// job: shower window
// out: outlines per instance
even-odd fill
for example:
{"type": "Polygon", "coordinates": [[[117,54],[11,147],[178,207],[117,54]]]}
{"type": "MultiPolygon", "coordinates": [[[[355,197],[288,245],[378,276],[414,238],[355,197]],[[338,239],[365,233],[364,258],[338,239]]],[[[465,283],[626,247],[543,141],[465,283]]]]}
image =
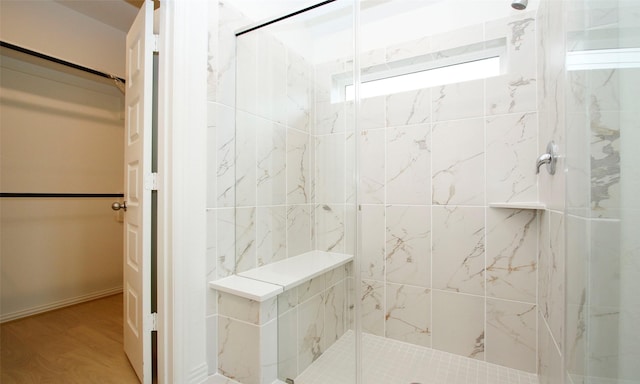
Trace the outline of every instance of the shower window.
{"type": "MultiPolygon", "coordinates": [[[[498,76],[505,73],[506,47],[506,39],[502,38],[412,57],[383,64],[362,68],[360,95],[363,99],[373,97],[462,82],[498,76]]],[[[334,90],[332,97],[333,102],[350,101],[354,100],[354,86],[348,73],[334,76],[334,90]]]]}

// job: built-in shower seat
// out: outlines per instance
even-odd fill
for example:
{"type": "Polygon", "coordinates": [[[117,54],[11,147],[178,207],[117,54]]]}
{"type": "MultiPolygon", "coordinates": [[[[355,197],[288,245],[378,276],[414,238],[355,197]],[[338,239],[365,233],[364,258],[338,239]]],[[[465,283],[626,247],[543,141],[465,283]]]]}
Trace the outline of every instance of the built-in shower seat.
{"type": "MultiPolygon", "coordinates": [[[[278,350],[278,338],[280,314],[278,303],[278,295],[294,289],[306,283],[313,284],[311,280],[326,281],[324,274],[331,275],[332,271],[342,268],[354,259],[352,255],[318,251],[311,251],[306,253],[226,277],[209,283],[210,288],[216,290],[218,314],[218,371],[226,376],[231,377],[244,384],[272,384],[278,377],[278,359],[283,356],[283,352],[278,350]],[[260,348],[245,348],[249,345],[260,348]]],[[[337,273],[332,280],[339,276],[344,279],[344,273],[337,273]]],[[[282,326],[287,327],[286,319],[282,326]]]]}
{"type": "Polygon", "coordinates": [[[325,273],[350,262],[354,257],[351,255],[321,251],[316,250],[246,271],[217,280],[208,283],[211,288],[248,299],[260,302],[270,299],[285,291],[295,287],[325,273]]]}

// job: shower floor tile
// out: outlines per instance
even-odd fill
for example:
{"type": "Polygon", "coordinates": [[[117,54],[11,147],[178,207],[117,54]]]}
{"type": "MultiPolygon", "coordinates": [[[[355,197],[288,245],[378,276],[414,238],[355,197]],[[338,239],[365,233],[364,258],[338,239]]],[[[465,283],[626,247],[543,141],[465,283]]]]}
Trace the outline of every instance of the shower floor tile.
{"type": "MultiPolygon", "coordinates": [[[[444,352],[367,334],[364,334],[362,339],[364,384],[538,384],[538,377],[534,374],[504,367],[444,352]]],[[[332,346],[317,360],[295,379],[295,384],[355,384],[354,375],[354,333],[349,331],[332,346]]]]}

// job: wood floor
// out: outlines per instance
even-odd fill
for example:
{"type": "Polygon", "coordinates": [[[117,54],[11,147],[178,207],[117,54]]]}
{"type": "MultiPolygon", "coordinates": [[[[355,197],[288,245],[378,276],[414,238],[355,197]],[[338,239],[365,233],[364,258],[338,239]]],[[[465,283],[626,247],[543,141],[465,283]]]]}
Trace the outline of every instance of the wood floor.
{"type": "Polygon", "coordinates": [[[110,383],[117,384],[135,384],[139,382],[123,351],[122,298],[120,294],[11,322],[0,325],[0,383],[5,384],[53,384],[57,383],[72,384],[110,383]]]}

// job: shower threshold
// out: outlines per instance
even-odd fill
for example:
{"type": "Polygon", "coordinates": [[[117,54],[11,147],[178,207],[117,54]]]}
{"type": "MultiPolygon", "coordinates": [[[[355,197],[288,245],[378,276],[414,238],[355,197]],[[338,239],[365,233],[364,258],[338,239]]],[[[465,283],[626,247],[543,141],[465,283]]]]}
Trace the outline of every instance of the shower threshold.
{"type": "MultiPolygon", "coordinates": [[[[363,384],[370,384],[539,384],[535,374],[505,367],[449,353],[363,333],[362,345],[363,353],[363,384]]],[[[303,372],[294,380],[295,384],[355,384],[354,353],[355,338],[353,331],[348,331],[303,372]]]]}

